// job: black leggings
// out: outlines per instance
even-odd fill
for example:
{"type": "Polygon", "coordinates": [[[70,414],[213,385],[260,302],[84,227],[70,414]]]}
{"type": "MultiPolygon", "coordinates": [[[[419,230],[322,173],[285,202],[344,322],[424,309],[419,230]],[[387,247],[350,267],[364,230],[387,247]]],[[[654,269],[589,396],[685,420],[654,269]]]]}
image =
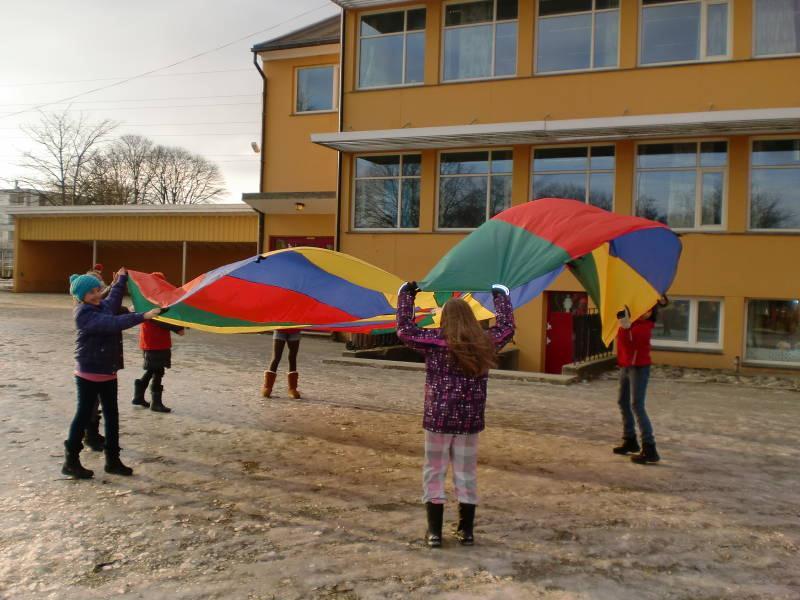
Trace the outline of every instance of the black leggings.
{"type": "Polygon", "coordinates": [[[160,368],[158,369],[154,369],[146,370],[140,380],[144,383],[146,389],[152,378],[152,387],[154,388],[161,387],[162,379],[165,373],[165,368],[160,368]]]}
{"type": "Polygon", "coordinates": [[[78,452],[82,449],[82,439],[86,430],[97,413],[96,405],[99,397],[105,420],[106,450],[113,453],[119,451],[119,423],[117,398],[118,384],[116,379],[104,382],[92,382],[76,376],[77,392],[77,410],[70,427],[67,445],[71,451],[78,452]]]}
{"type": "Polygon", "coordinates": [[[300,340],[295,341],[273,340],[273,350],[272,359],[269,367],[269,371],[276,373],[282,358],[284,348],[288,343],[289,351],[289,371],[293,372],[297,371],[297,357],[299,352],[300,340]]]}

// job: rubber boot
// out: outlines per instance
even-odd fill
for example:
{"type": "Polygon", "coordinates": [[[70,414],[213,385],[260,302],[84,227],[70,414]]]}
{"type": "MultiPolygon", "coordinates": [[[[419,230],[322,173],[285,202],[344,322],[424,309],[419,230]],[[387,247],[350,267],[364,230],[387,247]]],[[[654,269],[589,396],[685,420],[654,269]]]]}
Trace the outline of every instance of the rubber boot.
{"type": "Polygon", "coordinates": [[[127,476],[133,475],[133,469],[123,464],[119,457],[119,450],[114,451],[106,450],[105,453],[105,473],[127,476]]]}
{"type": "Polygon", "coordinates": [[[268,370],[264,372],[264,381],[261,389],[261,393],[262,397],[267,398],[271,398],[272,391],[277,377],[277,373],[268,370]]]}
{"type": "Polygon", "coordinates": [[[655,443],[644,443],[642,451],[638,454],[631,457],[632,462],[639,464],[655,463],[659,461],[660,457],[657,452],[655,443]]]}
{"type": "Polygon", "coordinates": [[[132,402],[133,405],[141,406],[145,408],[150,408],[150,403],[146,402],[145,395],[147,388],[147,384],[141,380],[138,379],[134,381],[134,396],[132,402]]]}
{"type": "Polygon", "coordinates": [[[297,399],[301,399],[302,397],[298,389],[298,383],[299,375],[297,371],[292,372],[288,373],[288,390],[290,398],[297,399]]]}
{"type": "Polygon", "coordinates": [[[425,539],[428,546],[432,548],[438,548],[442,546],[442,531],[444,508],[444,504],[437,504],[430,502],[426,502],[427,528],[425,539]]]}
{"type": "Polygon", "coordinates": [[[105,438],[99,432],[99,415],[96,415],[91,421],[84,435],[83,443],[94,451],[100,452],[104,450],[105,444],[105,438]]]}
{"type": "Polygon", "coordinates": [[[93,471],[85,468],[81,465],[79,458],[80,448],[76,451],[69,448],[67,440],[64,442],[65,450],[65,461],[61,470],[62,474],[69,476],[75,479],[88,479],[93,477],[93,471]]]}
{"type": "Polygon", "coordinates": [[[459,519],[456,532],[456,536],[460,543],[465,546],[470,546],[474,544],[474,539],[473,530],[476,505],[473,504],[459,503],[459,519]]]}
{"type": "Polygon", "coordinates": [[[163,386],[159,385],[151,385],[151,405],[150,407],[151,411],[165,413],[170,413],[171,409],[165,406],[162,402],[163,386]]]}
{"type": "Polygon", "coordinates": [[[639,453],[641,449],[638,442],[636,438],[623,438],[623,441],[622,445],[613,448],[613,452],[616,454],[624,455],[629,453],[634,454],[639,453]]]}

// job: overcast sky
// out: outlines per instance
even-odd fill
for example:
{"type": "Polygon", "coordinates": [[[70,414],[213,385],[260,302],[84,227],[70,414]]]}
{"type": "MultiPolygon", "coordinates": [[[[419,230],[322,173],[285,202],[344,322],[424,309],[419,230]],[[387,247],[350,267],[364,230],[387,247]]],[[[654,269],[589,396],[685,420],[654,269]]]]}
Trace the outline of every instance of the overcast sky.
{"type": "MultiPolygon", "coordinates": [[[[260,141],[261,80],[252,63],[251,45],[270,39],[337,13],[339,8],[326,0],[138,0],[134,2],[115,0],[1,0],[2,30],[0,37],[0,188],[10,187],[21,172],[19,166],[21,152],[31,147],[18,126],[39,120],[36,110],[15,116],[8,115],[43,103],[55,101],[170,64],[252,34],[233,45],[149,76],[74,99],[69,109],[97,120],[108,118],[121,123],[117,133],[140,133],[160,143],[183,146],[220,164],[229,193],[224,202],[238,202],[243,192],[258,192],[258,157],[250,147],[250,141],[260,141]]],[[[51,111],[68,108],[63,104],[42,108],[51,111]]]]}

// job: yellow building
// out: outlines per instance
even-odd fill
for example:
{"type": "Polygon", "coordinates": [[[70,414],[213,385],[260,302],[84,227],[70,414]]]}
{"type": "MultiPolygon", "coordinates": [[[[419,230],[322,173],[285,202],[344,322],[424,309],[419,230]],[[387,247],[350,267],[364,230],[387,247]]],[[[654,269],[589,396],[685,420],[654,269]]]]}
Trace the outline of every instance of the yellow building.
{"type": "MultiPolygon", "coordinates": [[[[245,199],[264,214],[264,244],[279,238],[336,235],[336,247],[408,279],[421,277],[460,239],[500,209],[546,196],[570,197],[624,214],[639,215],[665,222],[683,236],[684,252],[668,310],[662,311],[656,331],[657,363],[718,368],[800,368],[800,84],[800,16],[796,2],[765,0],[428,0],[416,1],[336,0],[343,11],[341,45],[337,18],[255,47],[265,75],[264,154],[261,193],[245,199]]],[[[539,299],[518,311],[520,367],[527,370],[557,370],[564,361],[553,353],[554,341],[565,336],[563,316],[584,310],[587,302],[575,280],[566,273],[539,299]]]]}

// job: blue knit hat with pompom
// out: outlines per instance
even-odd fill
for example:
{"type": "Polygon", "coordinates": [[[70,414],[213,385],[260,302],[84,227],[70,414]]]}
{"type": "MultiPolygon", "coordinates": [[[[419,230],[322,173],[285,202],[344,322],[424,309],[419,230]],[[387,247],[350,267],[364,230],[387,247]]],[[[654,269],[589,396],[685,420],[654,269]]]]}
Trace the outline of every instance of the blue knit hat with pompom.
{"type": "Polygon", "coordinates": [[[70,285],[70,293],[74,298],[80,302],[82,302],[86,294],[96,288],[103,286],[102,282],[97,278],[95,276],[86,274],[82,275],[74,274],[69,277],[70,285]]]}

